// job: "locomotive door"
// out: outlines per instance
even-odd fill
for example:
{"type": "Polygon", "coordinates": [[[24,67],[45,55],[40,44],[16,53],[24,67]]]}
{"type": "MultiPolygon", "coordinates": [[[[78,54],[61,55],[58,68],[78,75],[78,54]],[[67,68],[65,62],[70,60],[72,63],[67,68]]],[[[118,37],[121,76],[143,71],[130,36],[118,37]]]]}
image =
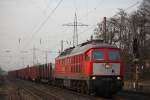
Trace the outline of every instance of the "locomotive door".
{"type": "Polygon", "coordinates": [[[91,72],[92,68],[91,63],[91,58],[92,54],[91,56],[91,51],[87,51],[89,52],[85,53],[85,58],[84,56],[85,60],[84,66],[85,64],[84,69],[84,71],[86,75],[90,75],[92,71],[91,72]]]}

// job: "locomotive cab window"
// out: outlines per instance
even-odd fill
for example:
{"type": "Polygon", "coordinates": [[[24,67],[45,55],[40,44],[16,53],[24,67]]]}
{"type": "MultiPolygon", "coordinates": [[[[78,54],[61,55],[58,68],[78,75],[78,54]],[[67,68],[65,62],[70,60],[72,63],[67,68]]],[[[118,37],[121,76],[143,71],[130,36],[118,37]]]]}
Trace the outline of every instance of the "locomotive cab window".
{"type": "Polygon", "coordinates": [[[104,52],[98,51],[94,51],[93,54],[93,59],[96,60],[104,60],[104,52]]]}
{"type": "Polygon", "coordinates": [[[110,51],[109,54],[109,60],[119,60],[120,58],[120,53],[117,51],[110,51]]]}

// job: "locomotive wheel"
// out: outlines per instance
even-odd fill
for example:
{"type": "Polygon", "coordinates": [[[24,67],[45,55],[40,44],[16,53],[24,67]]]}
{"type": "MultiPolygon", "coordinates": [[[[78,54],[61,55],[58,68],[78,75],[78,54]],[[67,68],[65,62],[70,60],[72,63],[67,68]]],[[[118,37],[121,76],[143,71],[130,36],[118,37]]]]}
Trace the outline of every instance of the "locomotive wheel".
{"type": "Polygon", "coordinates": [[[80,86],[81,92],[82,93],[84,94],[85,90],[84,92],[85,85],[83,81],[80,86]]]}
{"type": "Polygon", "coordinates": [[[82,86],[79,80],[77,83],[77,92],[81,93],[81,89],[82,91],[81,86],[82,86]]]}
{"type": "Polygon", "coordinates": [[[110,98],[112,97],[112,93],[108,92],[106,92],[102,95],[105,97],[110,98]]]}
{"type": "Polygon", "coordinates": [[[80,93],[81,92],[80,88],[77,88],[77,92],[80,93]]]}
{"type": "Polygon", "coordinates": [[[82,85],[82,89],[84,94],[89,94],[89,91],[86,83],[84,82],[82,85]]]}
{"type": "Polygon", "coordinates": [[[87,86],[84,87],[84,92],[85,94],[89,94],[89,91],[87,86]]]}
{"type": "Polygon", "coordinates": [[[75,81],[72,81],[72,86],[70,87],[74,90],[76,90],[76,85],[75,81]]]}
{"type": "Polygon", "coordinates": [[[81,93],[84,94],[84,88],[81,88],[81,93]]]}

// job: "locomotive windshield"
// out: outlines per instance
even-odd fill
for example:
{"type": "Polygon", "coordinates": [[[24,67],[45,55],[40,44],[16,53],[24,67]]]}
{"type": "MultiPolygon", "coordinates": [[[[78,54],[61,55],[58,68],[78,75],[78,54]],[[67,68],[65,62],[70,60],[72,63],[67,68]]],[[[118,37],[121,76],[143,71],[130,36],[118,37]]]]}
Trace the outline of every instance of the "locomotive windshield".
{"type": "Polygon", "coordinates": [[[104,60],[104,52],[98,51],[94,51],[93,54],[93,59],[96,60],[104,60]]]}
{"type": "Polygon", "coordinates": [[[118,51],[110,51],[109,54],[109,60],[119,60],[120,59],[120,55],[118,51]]]}

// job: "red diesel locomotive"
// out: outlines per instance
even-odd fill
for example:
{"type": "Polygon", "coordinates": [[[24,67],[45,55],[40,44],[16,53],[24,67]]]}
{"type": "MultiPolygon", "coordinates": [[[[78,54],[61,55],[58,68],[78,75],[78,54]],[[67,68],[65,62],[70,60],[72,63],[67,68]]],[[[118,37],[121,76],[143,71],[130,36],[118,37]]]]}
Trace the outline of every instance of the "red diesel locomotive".
{"type": "Polygon", "coordinates": [[[55,60],[55,85],[61,86],[72,89],[76,90],[79,92],[91,93],[95,93],[107,95],[111,95],[117,92],[122,89],[123,85],[124,66],[120,54],[121,56],[121,49],[117,48],[117,46],[104,43],[103,43],[99,40],[92,40],[81,44],[76,47],[69,48],[63,51],[55,60]]]}

